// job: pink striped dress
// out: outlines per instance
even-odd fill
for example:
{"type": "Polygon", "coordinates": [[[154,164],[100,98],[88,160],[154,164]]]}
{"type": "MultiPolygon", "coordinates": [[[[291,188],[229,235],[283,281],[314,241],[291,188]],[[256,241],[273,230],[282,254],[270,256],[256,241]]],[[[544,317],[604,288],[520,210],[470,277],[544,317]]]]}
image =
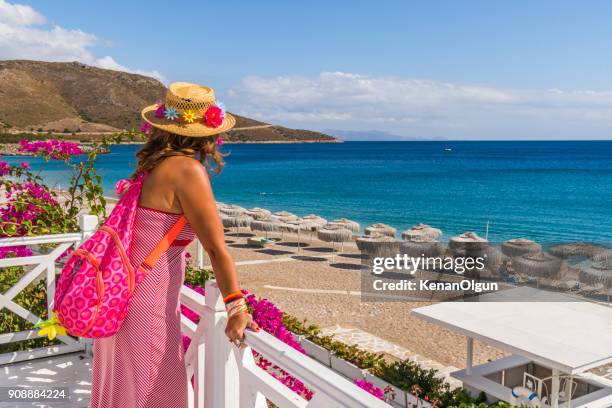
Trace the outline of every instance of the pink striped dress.
{"type": "MultiPolygon", "coordinates": [[[[181,338],[179,295],[184,278],[185,258],[185,247],[195,236],[188,223],[171,246],[162,256],[154,268],[136,288],[125,320],[119,331],[111,337],[94,340],[92,376],[91,408],[187,408],[187,382],[181,338]]],[[[139,206],[135,218],[132,242],[129,255],[132,265],[138,266],[178,219],[180,215],[155,210],[139,206]]]]}

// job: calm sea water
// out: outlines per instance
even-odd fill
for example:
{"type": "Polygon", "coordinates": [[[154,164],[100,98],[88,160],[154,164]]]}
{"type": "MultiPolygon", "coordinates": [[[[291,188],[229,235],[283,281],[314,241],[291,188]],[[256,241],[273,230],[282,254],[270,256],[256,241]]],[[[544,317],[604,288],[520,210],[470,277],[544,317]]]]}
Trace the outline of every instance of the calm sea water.
{"type": "MultiPolygon", "coordinates": [[[[487,220],[489,224],[489,239],[499,241],[511,238],[525,237],[544,242],[579,240],[598,242],[612,242],[612,141],[597,142],[349,142],[341,144],[308,144],[224,145],[227,165],[221,175],[212,179],[217,200],[249,207],[264,207],[274,211],[285,210],[301,215],[314,213],[329,219],[343,217],[354,219],[363,225],[383,221],[401,230],[419,222],[427,223],[441,228],[447,237],[466,231],[475,231],[484,236],[487,220]]],[[[114,146],[111,153],[100,158],[99,163],[106,191],[112,195],[115,180],[128,176],[134,168],[134,153],[139,146],[114,146]]],[[[67,173],[58,164],[29,159],[34,168],[43,168],[48,179],[64,187],[67,182],[67,173]]]]}

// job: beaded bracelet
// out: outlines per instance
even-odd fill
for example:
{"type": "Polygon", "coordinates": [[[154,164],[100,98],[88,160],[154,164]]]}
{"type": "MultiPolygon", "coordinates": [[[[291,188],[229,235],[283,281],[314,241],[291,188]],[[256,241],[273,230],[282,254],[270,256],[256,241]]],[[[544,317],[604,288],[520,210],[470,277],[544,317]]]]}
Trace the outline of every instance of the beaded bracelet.
{"type": "Polygon", "coordinates": [[[223,300],[225,304],[227,304],[237,299],[244,298],[244,294],[240,291],[236,291],[231,293],[225,297],[224,298],[223,300]]]}
{"type": "Polygon", "coordinates": [[[242,305],[231,309],[228,313],[228,317],[231,318],[231,317],[240,313],[248,313],[248,309],[246,305],[242,305]]]}
{"type": "Polygon", "coordinates": [[[241,312],[247,312],[248,314],[248,309],[244,298],[240,298],[226,304],[225,307],[229,317],[241,312]]]}

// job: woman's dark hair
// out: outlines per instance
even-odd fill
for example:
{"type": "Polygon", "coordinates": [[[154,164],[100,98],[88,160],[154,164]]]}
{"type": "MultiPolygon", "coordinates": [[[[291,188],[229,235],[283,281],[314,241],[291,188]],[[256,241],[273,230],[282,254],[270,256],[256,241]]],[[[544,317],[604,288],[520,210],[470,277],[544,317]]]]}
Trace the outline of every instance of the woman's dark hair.
{"type": "Polygon", "coordinates": [[[137,160],[137,169],[136,173],[151,171],[167,157],[174,156],[187,156],[196,158],[210,171],[220,173],[224,165],[223,156],[218,150],[214,137],[190,137],[177,135],[154,127],[148,140],[136,154],[137,160]]]}

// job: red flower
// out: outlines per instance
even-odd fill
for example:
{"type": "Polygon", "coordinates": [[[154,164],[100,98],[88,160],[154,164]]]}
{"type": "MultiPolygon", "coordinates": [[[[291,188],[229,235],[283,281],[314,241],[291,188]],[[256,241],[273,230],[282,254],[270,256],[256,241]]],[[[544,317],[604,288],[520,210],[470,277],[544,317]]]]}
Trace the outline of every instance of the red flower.
{"type": "Polygon", "coordinates": [[[224,117],[222,110],[212,103],[205,112],[204,115],[204,120],[205,124],[209,126],[214,128],[218,128],[223,123],[224,117]]]}

